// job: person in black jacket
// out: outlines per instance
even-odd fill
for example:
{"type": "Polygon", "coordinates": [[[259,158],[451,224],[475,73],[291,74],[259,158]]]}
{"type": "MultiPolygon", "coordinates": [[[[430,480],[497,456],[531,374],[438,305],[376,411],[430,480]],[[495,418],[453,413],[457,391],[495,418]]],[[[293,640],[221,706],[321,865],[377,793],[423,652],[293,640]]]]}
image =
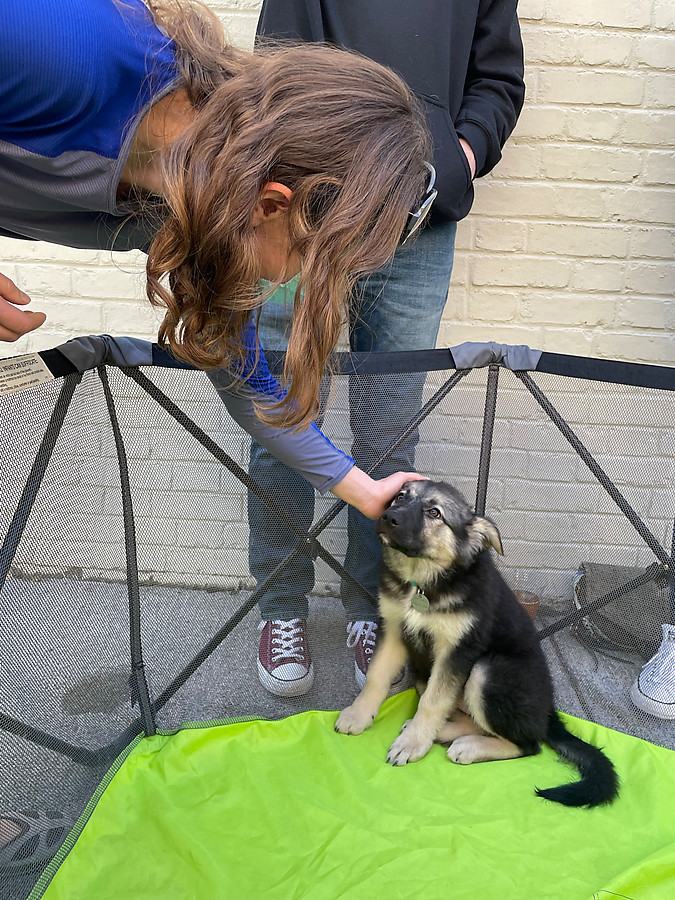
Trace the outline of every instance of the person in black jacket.
{"type": "MultiPolygon", "coordinates": [[[[502,148],[515,126],[524,99],[523,54],[515,0],[264,0],[258,24],[258,37],[328,43],[363,54],[397,71],[422,101],[434,143],[437,196],[428,226],[410,246],[402,247],[385,270],[361,282],[350,320],[350,346],[353,351],[383,351],[433,348],[435,344],[451,277],[456,223],[470,211],[474,196],[473,179],[488,174],[500,160],[502,148]]],[[[306,635],[307,595],[314,583],[313,560],[303,555],[262,597],[258,670],[261,683],[274,694],[289,697],[304,694],[312,685],[314,673],[306,635]]],[[[420,408],[424,377],[413,375],[388,387],[386,396],[374,396],[370,387],[353,378],[350,387],[350,414],[357,464],[367,469],[378,459],[420,408]]],[[[253,441],[250,470],[255,479],[282,498],[286,508],[307,529],[312,522],[313,494],[306,484],[253,441]]],[[[266,507],[249,493],[249,559],[252,572],[260,584],[295,545],[292,533],[268,527],[266,507]]],[[[362,688],[374,645],[377,611],[345,582],[340,590],[348,617],[348,646],[355,650],[354,670],[357,683],[362,688]]],[[[376,595],[380,555],[373,525],[355,510],[349,509],[346,569],[376,595]]],[[[261,340],[267,349],[284,349],[292,317],[295,284],[291,281],[267,302],[260,321],[261,340]]],[[[416,429],[377,472],[413,467],[417,434],[416,429]]]]}

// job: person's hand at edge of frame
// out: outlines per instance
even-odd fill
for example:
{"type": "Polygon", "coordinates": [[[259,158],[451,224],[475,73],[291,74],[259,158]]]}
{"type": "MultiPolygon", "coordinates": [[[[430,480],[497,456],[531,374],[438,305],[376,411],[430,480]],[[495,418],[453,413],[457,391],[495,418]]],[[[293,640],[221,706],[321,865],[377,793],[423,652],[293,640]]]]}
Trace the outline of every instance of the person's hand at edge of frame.
{"type": "Polygon", "coordinates": [[[353,506],[368,518],[376,520],[384,513],[392,499],[407,481],[428,480],[425,476],[412,472],[397,472],[380,480],[373,479],[355,465],[346,476],[330,490],[334,495],[353,506]]]}
{"type": "Polygon", "coordinates": [[[46,319],[46,315],[41,312],[17,309],[16,306],[24,306],[31,302],[30,297],[18,288],[11,279],[0,273],[0,341],[13,342],[42,325],[46,319]]]}

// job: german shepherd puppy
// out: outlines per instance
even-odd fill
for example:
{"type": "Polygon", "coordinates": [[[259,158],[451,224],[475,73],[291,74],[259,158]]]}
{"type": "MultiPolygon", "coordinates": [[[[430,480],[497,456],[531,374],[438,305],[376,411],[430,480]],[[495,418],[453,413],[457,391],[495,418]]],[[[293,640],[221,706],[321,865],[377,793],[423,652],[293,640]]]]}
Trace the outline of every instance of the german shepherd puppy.
{"type": "Polygon", "coordinates": [[[379,596],[381,623],[379,639],[367,675],[365,686],[353,704],[340,713],[335,727],[338,732],[357,735],[370,726],[395,676],[409,659],[420,698],[417,714],[404,725],[389,751],[387,761],[398,767],[425,757],[434,742],[448,744],[447,758],[461,765],[537,754],[543,741],[580,770],[581,781],[535,792],[540,796],[569,806],[593,806],[611,802],[618,794],[618,779],[612,764],[601,751],[569,733],[554,709],[550,674],[533,623],[499,573],[490,554],[490,547],[503,554],[499,532],[490,520],[477,517],[459,491],[442,482],[416,481],[405,484],[375,526],[383,547],[383,566],[379,596]],[[468,715],[457,708],[462,701],[468,715]]]}

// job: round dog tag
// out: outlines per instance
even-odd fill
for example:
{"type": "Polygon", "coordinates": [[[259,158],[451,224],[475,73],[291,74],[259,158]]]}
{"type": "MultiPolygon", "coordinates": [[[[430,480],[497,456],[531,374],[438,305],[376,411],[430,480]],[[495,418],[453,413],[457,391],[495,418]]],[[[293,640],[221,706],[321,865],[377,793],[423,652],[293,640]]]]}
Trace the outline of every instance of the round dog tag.
{"type": "Polygon", "coordinates": [[[411,604],[414,609],[420,613],[424,613],[428,612],[430,606],[429,599],[421,592],[417,591],[414,595],[411,601],[411,604]]]}

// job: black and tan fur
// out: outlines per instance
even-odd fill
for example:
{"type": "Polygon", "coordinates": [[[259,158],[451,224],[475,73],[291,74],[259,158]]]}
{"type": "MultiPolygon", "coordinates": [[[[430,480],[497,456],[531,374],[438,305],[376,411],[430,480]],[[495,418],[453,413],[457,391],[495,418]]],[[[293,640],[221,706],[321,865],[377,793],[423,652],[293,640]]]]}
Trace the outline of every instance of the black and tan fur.
{"type": "Polygon", "coordinates": [[[398,766],[423,758],[435,742],[449,744],[448,759],[463,764],[538,754],[542,741],[580,769],[581,781],[536,792],[539,796],[571,806],[594,806],[612,801],[618,793],[618,779],[611,763],[600,750],[569,734],[554,708],[551,678],[534,626],[497,570],[489,551],[491,547],[502,553],[499,531],[488,519],[476,517],[460,493],[444,482],[418,481],[406,483],[376,526],[383,548],[383,568],[379,598],[381,621],[380,635],[362,693],[338,716],[336,731],[357,735],[370,726],[398,671],[409,660],[420,696],[418,710],[390,747],[387,761],[398,766]],[[429,599],[429,611],[418,611],[410,604],[418,588],[429,599]],[[461,702],[467,713],[458,710],[461,702]]]}

